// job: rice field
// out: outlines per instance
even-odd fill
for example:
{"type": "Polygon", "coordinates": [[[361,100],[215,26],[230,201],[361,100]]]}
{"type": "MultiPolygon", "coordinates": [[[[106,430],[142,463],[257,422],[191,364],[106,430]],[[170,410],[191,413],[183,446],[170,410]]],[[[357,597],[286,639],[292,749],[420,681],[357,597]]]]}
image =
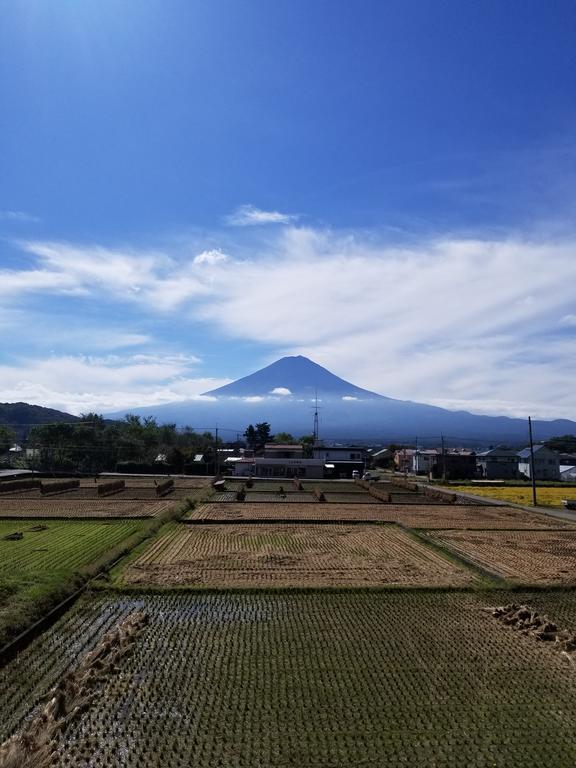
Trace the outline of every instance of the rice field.
{"type": "MultiPolygon", "coordinates": [[[[450,486],[449,490],[457,493],[462,492],[500,501],[532,506],[532,490],[530,486],[519,487],[511,486],[487,486],[468,485],[464,486],[450,486]]],[[[576,498],[576,487],[548,487],[537,487],[537,498],[538,506],[546,506],[562,508],[562,499],[576,498]]]]}
{"type": "Polygon", "coordinates": [[[535,766],[572,766],[575,762],[576,676],[568,663],[550,647],[496,623],[483,608],[506,601],[493,593],[433,593],[404,591],[383,593],[202,595],[180,594],[99,597],[81,602],[0,673],[0,738],[6,738],[29,718],[35,701],[42,702],[47,690],[94,648],[105,632],[136,611],[145,613],[150,621],[134,642],[132,654],[121,656],[115,673],[105,675],[88,706],[73,717],[65,731],[58,732],[54,746],[56,765],[156,768],[256,768],[420,767],[427,768],[535,766]]]}
{"type": "Polygon", "coordinates": [[[27,519],[14,521],[0,520],[0,575],[7,576],[26,573],[35,577],[58,572],[72,572],[93,561],[101,554],[138,531],[141,525],[138,521],[52,521],[39,525],[37,519],[27,519]],[[22,534],[21,538],[8,539],[15,534],[22,534]]]}
{"type": "Polygon", "coordinates": [[[153,518],[175,508],[176,504],[173,500],[147,501],[140,501],[122,500],[114,496],[91,500],[81,499],[75,500],[59,495],[42,499],[32,499],[21,496],[10,498],[0,497],[0,518],[73,519],[137,518],[153,518]]]}
{"type": "Polygon", "coordinates": [[[553,531],[455,531],[433,532],[427,534],[434,540],[466,558],[470,561],[501,577],[523,584],[571,585],[576,583],[576,530],[553,531]]]}
{"type": "Polygon", "coordinates": [[[0,520],[0,648],[21,629],[42,615],[43,607],[52,605],[80,584],[86,569],[130,538],[141,533],[146,522],[137,520],[107,521],[50,520],[41,522],[36,518],[13,520],[0,520]]]}
{"type": "Polygon", "coordinates": [[[210,521],[265,521],[388,522],[395,522],[410,528],[425,529],[576,529],[575,524],[538,513],[533,513],[511,507],[474,505],[412,505],[373,503],[340,503],[293,504],[275,503],[262,504],[243,502],[219,504],[212,498],[207,502],[197,506],[186,515],[184,520],[193,522],[210,521]]]}
{"type": "Polygon", "coordinates": [[[280,504],[307,503],[317,503],[316,497],[311,493],[293,491],[285,493],[268,493],[260,492],[254,493],[246,491],[245,501],[249,503],[280,504]]]}
{"type": "Polygon", "coordinates": [[[359,525],[348,526],[340,524],[318,525],[239,523],[235,525],[173,525],[123,570],[120,583],[132,585],[145,585],[204,587],[314,587],[333,586],[352,587],[413,585],[456,586],[477,583],[477,576],[395,526],[359,525]]]}
{"type": "MultiPolygon", "coordinates": [[[[19,610],[31,618],[63,588],[63,595],[102,559],[127,546],[136,548],[111,573],[0,670],[0,742],[15,734],[8,746],[0,744],[0,767],[9,748],[35,743],[26,727],[46,732],[48,721],[56,725],[51,744],[9,764],[93,768],[365,768],[422,768],[574,766],[576,759],[576,667],[555,647],[495,620],[490,608],[512,602],[526,602],[576,634],[576,589],[535,589],[539,586],[576,586],[576,524],[535,511],[462,501],[454,505],[405,489],[378,486],[392,493],[392,502],[380,502],[356,483],[309,482],[301,492],[289,481],[256,481],[243,502],[235,500],[241,485],[228,484],[175,523],[136,518],[163,515],[177,507],[176,496],[153,500],[150,478],[128,478],[124,493],[96,500],[94,486],[84,482],[79,490],[40,499],[28,494],[0,498],[0,646],[19,610]],[[136,616],[141,624],[132,637],[125,628],[136,616]],[[504,589],[508,582],[524,585],[521,592],[504,589]],[[318,502],[313,487],[325,493],[326,502],[318,502]],[[142,542],[145,532],[158,529],[154,537],[142,542]],[[64,728],[52,714],[70,719],[64,728]]],[[[190,478],[195,487],[177,486],[177,494],[208,498],[210,478],[190,478]]]]}
{"type": "Polygon", "coordinates": [[[98,484],[89,484],[48,496],[43,496],[40,491],[36,489],[0,495],[0,501],[7,499],[28,501],[56,499],[81,501],[90,500],[97,500],[101,501],[106,499],[122,501],[138,500],[147,501],[152,501],[164,498],[173,500],[182,500],[186,498],[193,498],[204,489],[190,488],[176,488],[164,497],[158,497],[155,486],[127,486],[124,490],[105,496],[98,496],[98,484]]]}

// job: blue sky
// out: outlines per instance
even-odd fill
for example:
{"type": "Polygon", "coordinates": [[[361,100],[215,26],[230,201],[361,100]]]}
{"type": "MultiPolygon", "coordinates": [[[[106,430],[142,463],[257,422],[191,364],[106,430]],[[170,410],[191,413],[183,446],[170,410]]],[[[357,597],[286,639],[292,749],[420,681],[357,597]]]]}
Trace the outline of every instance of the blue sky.
{"type": "Polygon", "coordinates": [[[305,0],[169,0],[20,0],[2,6],[0,32],[0,400],[26,400],[73,410],[112,410],[188,398],[288,354],[305,354],[359,385],[392,396],[483,412],[576,418],[575,272],[576,128],[575,7],[573,1],[364,0],[360,2],[305,0]]]}

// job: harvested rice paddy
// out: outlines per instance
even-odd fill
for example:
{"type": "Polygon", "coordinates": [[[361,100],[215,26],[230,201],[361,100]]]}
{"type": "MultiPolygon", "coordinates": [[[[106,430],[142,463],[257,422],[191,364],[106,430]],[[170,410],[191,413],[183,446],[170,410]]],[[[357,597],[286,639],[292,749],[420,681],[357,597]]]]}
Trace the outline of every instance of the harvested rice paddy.
{"type": "Polygon", "coordinates": [[[128,518],[149,518],[156,517],[175,507],[175,500],[145,501],[122,500],[114,496],[91,500],[81,499],[75,500],[59,495],[42,499],[31,499],[22,497],[6,498],[0,496],[0,519],[5,518],[69,519],[128,518]]]}
{"type": "Polygon", "coordinates": [[[410,528],[435,529],[541,529],[558,528],[575,529],[574,524],[542,514],[529,512],[510,507],[474,505],[419,505],[383,504],[373,500],[373,504],[329,503],[303,504],[302,505],[277,503],[263,504],[241,502],[222,504],[212,503],[212,498],[209,503],[199,505],[184,517],[189,521],[248,521],[252,520],[275,521],[305,521],[310,520],[332,522],[362,521],[367,522],[396,522],[410,528]]]}
{"type": "Polygon", "coordinates": [[[476,583],[478,577],[396,526],[347,525],[248,524],[240,523],[236,525],[175,525],[152,542],[139,557],[126,567],[121,578],[121,583],[135,585],[183,585],[193,587],[312,587],[335,586],[351,587],[412,585],[459,586],[476,583]]]}
{"type": "Polygon", "coordinates": [[[470,561],[501,577],[523,584],[576,584],[576,531],[565,530],[559,531],[450,531],[429,533],[429,537],[470,561]]]}
{"type": "Polygon", "coordinates": [[[119,657],[117,672],[106,675],[87,707],[71,719],[67,730],[58,732],[54,746],[56,765],[158,768],[214,768],[286,768],[293,766],[332,768],[339,766],[451,768],[458,766],[573,766],[575,761],[576,678],[570,665],[549,647],[500,625],[483,608],[498,601],[496,594],[403,592],[389,593],[196,595],[103,596],[81,602],[0,673],[0,738],[4,738],[22,725],[36,703],[99,642],[104,633],[135,612],[146,614],[148,623],[134,641],[132,654],[119,657]]]}

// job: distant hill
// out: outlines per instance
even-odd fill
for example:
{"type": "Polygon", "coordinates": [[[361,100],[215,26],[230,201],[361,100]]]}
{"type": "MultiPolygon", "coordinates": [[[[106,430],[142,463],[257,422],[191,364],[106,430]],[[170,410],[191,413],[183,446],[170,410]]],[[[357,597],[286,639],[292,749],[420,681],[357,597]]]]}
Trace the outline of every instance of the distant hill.
{"type": "MultiPolygon", "coordinates": [[[[426,404],[389,398],[353,385],[305,357],[298,356],[283,358],[256,372],[224,386],[205,393],[206,399],[171,403],[153,407],[134,407],[113,415],[120,417],[127,412],[144,415],[154,415],[160,422],[186,425],[203,430],[218,425],[225,439],[232,437],[234,432],[242,433],[248,424],[265,421],[271,424],[272,432],[286,431],[296,435],[311,434],[313,427],[314,403],[317,392],[320,418],[320,438],[335,440],[364,440],[374,442],[411,441],[438,443],[442,434],[448,446],[468,444],[479,447],[502,442],[523,446],[528,442],[528,427],[525,419],[477,415],[464,411],[452,411],[426,404]]],[[[561,419],[553,421],[533,421],[535,440],[544,440],[553,436],[576,433],[576,422],[561,419]]]]}
{"type": "Polygon", "coordinates": [[[0,424],[7,426],[14,430],[19,440],[24,439],[31,426],[60,422],[74,422],[79,420],[79,417],[58,410],[21,402],[16,403],[0,403],[0,424]]]}

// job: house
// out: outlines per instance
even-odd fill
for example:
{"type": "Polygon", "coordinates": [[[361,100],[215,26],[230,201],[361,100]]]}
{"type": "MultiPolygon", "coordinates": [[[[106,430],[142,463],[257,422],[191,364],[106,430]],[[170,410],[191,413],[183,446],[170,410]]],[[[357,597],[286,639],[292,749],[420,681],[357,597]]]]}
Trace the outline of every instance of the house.
{"type": "Polygon", "coordinates": [[[238,477],[252,477],[255,473],[255,461],[254,457],[244,458],[232,457],[225,460],[226,471],[238,477]]]}
{"type": "Polygon", "coordinates": [[[394,456],[394,452],[389,448],[382,448],[371,453],[370,456],[372,463],[375,467],[382,468],[388,467],[393,464],[394,456]]]}
{"type": "Polygon", "coordinates": [[[324,469],[324,477],[331,479],[338,479],[353,478],[353,472],[363,473],[365,469],[367,453],[365,448],[356,446],[330,446],[318,445],[313,448],[313,459],[323,461],[324,469]]]}
{"type": "Polygon", "coordinates": [[[321,458],[327,461],[349,461],[364,462],[366,455],[366,448],[358,446],[330,446],[318,445],[313,447],[313,458],[321,458]]]}
{"type": "Polygon", "coordinates": [[[414,449],[403,448],[395,451],[394,456],[394,463],[395,467],[398,472],[407,472],[411,471],[412,461],[412,457],[414,449]]]}
{"type": "MultiPolygon", "coordinates": [[[[534,478],[537,480],[560,480],[560,464],[558,454],[544,445],[540,444],[533,447],[534,461],[534,478]]],[[[527,478],[532,479],[531,452],[529,446],[518,453],[519,464],[518,465],[519,472],[527,478]]]]}
{"type": "Polygon", "coordinates": [[[497,447],[480,453],[476,454],[476,464],[479,477],[486,480],[499,479],[518,479],[518,471],[519,458],[517,453],[509,448],[497,447]]]}
{"type": "Polygon", "coordinates": [[[255,458],[239,459],[233,463],[233,471],[235,476],[245,477],[278,478],[322,479],[324,475],[324,463],[323,459],[299,458],[272,458],[264,456],[255,458]]]}
{"type": "Polygon", "coordinates": [[[566,482],[576,482],[576,465],[566,465],[560,464],[559,468],[560,472],[560,480],[566,482]]]}
{"type": "Polygon", "coordinates": [[[429,475],[434,465],[438,462],[439,452],[437,449],[415,449],[412,455],[412,473],[419,475],[429,475]]]}
{"type": "Polygon", "coordinates": [[[266,443],[264,447],[263,455],[267,458],[287,459],[292,458],[303,458],[304,454],[304,449],[302,444],[284,444],[266,443]]]}
{"type": "Polygon", "coordinates": [[[395,451],[394,462],[398,471],[422,475],[427,475],[431,472],[434,465],[438,461],[439,451],[436,449],[430,449],[406,448],[395,451]]]}
{"type": "Polygon", "coordinates": [[[449,480],[459,479],[460,480],[473,479],[477,476],[476,455],[474,451],[460,449],[445,451],[443,456],[440,452],[437,460],[432,468],[432,477],[437,478],[445,478],[449,480]]]}

